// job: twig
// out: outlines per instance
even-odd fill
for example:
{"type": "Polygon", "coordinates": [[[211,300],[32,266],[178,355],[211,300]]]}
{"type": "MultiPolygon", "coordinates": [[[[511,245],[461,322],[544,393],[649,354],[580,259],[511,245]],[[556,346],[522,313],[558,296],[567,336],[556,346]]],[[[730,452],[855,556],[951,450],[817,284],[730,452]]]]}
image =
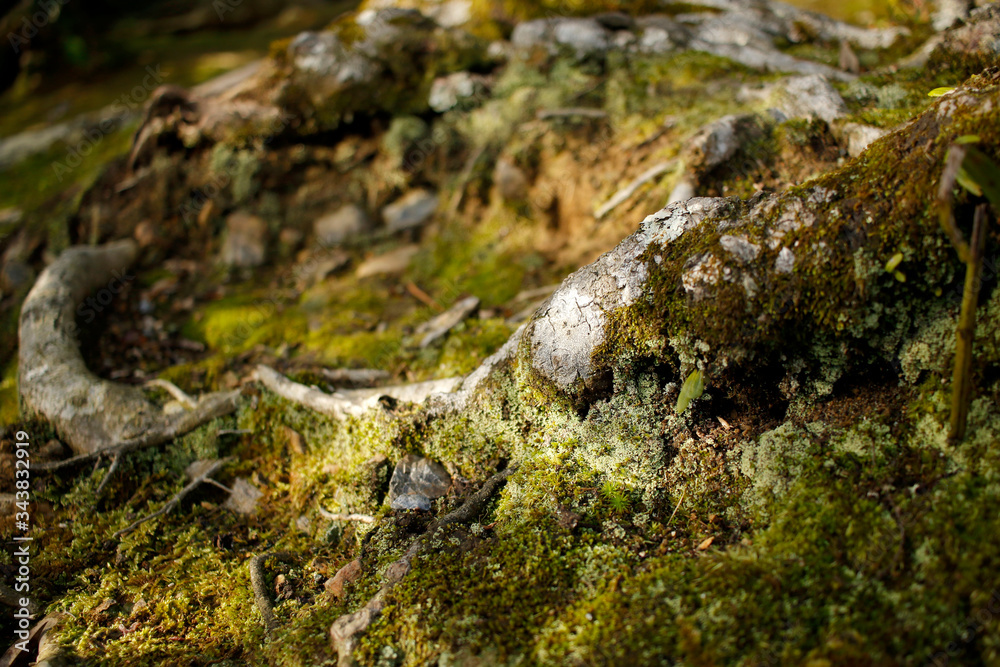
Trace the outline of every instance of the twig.
{"type": "Polygon", "coordinates": [[[430,524],[426,532],[414,541],[403,556],[386,568],[382,587],[362,608],[353,613],[343,615],[334,622],[330,631],[331,637],[338,654],[338,665],[351,665],[350,656],[356,645],[357,640],[380,615],[385,604],[385,596],[410,570],[412,560],[423,550],[434,533],[445,526],[456,523],[469,521],[481,512],[487,503],[509,476],[517,471],[517,466],[513,465],[491,477],[480,490],[468,498],[462,506],[430,524]]]}
{"type": "Polygon", "coordinates": [[[668,527],[671,523],[673,519],[683,502],[686,496],[687,491],[687,487],[686,485],[683,491],[681,497],[678,502],[669,518],[667,523],[664,527],[668,527]]]}
{"type": "Polygon", "coordinates": [[[232,489],[226,486],[211,478],[208,478],[203,481],[206,483],[216,487],[230,494],[233,493],[232,489]]]}
{"type": "Polygon", "coordinates": [[[117,538],[128,534],[144,523],[167,513],[171,511],[180,504],[185,497],[206,480],[220,468],[227,463],[232,460],[230,456],[216,461],[197,477],[184,487],[157,511],[134,522],[125,528],[119,530],[114,533],[113,537],[117,538]]]}
{"type": "Polygon", "coordinates": [[[675,159],[655,165],[643,173],[625,187],[614,194],[608,202],[598,208],[595,212],[595,219],[600,220],[607,216],[610,212],[633,196],[642,186],[670,170],[678,163],[675,159]]]}
{"type": "Polygon", "coordinates": [[[479,490],[467,499],[463,505],[440,519],[431,523],[427,531],[428,535],[445,526],[457,523],[462,523],[470,521],[481,512],[489,500],[518,468],[518,465],[510,465],[504,470],[495,474],[487,480],[479,490]]]}
{"type": "Polygon", "coordinates": [[[318,509],[318,513],[324,518],[331,521],[354,521],[366,523],[374,523],[375,519],[373,516],[365,514],[358,514],[354,513],[350,514],[336,514],[329,511],[320,506],[318,509]]]}
{"type": "Polygon", "coordinates": [[[95,505],[99,500],[105,488],[120,464],[121,459],[123,455],[120,453],[115,454],[109,467],[106,474],[99,485],[95,493],[94,501],[95,505]]]}
{"type": "Polygon", "coordinates": [[[264,564],[269,558],[282,562],[288,562],[292,560],[291,554],[284,552],[277,552],[258,555],[252,558],[248,564],[250,578],[256,605],[261,615],[266,632],[269,634],[278,628],[278,622],[273,612],[273,607],[266,584],[264,570],[264,564]]]}
{"type": "Polygon", "coordinates": [[[976,207],[971,242],[969,248],[966,274],[961,311],[957,332],[957,340],[952,392],[952,398],[949,443],[956,444],[965,438],[972,384],[972,354],[976,324],[976,311],[980,289],[985,240],[985,227],[987,219],[988,204],[982,204],[976,207]]]}
{"type": "Polygon", "coordinates": [[[485,152],[487,147],[484,144],[471,154],[463,168],[448,208],[447,215],[448,218],[453,218],[457,215],[476,164],[485,152]]]}
{"type": "Polygon", "coordinates": [[[428,306],[439,312],[443,312],[445,310],[443,306],[436,301],[428,294],[412,281],[406,284],[405,288],[412,296],[428,306]]]}
{"type": "Polygon", "coordinates": [[[166,380],[160,379],[154,379],[146,382],[144,386],[148,388],[159,388],[165,390],[186,408],[190,410],[197,408],[197,402],[186,393],[174,384],[166,380]]]}
{"type": "Polygon", "coordinates": [[[537,120],[545,120],[555,118],[578,117],[601,119],[609,117],[607,112],[599,109],[576,107],[570,108],[560,108],[539,110],[536,115],[537,120]]]}

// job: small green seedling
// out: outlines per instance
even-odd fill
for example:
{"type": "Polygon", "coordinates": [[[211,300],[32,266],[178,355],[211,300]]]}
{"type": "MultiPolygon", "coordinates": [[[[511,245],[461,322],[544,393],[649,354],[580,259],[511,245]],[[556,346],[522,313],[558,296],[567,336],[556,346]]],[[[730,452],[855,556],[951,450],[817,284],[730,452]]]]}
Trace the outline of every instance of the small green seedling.
{"type": "Polygon", "coordinates": [[[676,414],[682,414],[688,407],[692,401],[700,397],[703,393],[705,389],[703,374],[701,370],[696,369],[688,376],[681,389],[675,408],[676,414]]]}
{"type": "Polygon", "coordinates": [[[614,513],[619,515],[623,514],[629,509],[630,501],[626,492],[612,481],[608,480],[602,485],[601,494],[608,503],[614,513]]]}
{"type": "Polygon", "coordinates": [[[952,92],[956,87],[940,87],[932,90],[928,93],[928,97],[941,97],[946,95],[952,92]]]}

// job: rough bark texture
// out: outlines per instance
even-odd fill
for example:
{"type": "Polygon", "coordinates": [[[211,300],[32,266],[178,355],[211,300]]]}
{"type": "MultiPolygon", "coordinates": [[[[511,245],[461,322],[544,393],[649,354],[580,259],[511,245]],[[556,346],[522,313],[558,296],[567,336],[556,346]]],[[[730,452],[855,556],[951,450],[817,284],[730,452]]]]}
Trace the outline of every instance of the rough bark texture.
{"type": "Polygon", "coordinates": [[[25,407],[46,417],[77,454],[85,455],[131,443],[154,446],[179,435],[210,419],[235,409],[235,393],[227,392],[203,397],[195,409],[168,416],[143,396],[139,389],[99,378],[86,367],[79,348],[75,315],[87,295],[102,287],[112,293],[120,291],[129,278],[127,271],[136,258],[137,248],[134,242],[125,239],[99,248],[78,247],[67,250],[41,274],[26,299],[21,312],[19,331],[19,388],[25,407]]]}

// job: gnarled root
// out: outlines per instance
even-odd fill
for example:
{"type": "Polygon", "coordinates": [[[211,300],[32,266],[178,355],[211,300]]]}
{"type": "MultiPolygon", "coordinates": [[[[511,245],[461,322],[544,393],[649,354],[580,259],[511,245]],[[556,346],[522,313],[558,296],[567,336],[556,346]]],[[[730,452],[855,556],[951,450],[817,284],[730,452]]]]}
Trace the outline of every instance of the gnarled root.
{"type": "Polygon", "coordinates": [[[237,392],[220,392],[201,397],[191,410],[168,416],[145,398],[139,389],[99,378],[86,367],[79,348],[76,316],[91,322],[106,293],[113,298],[134,277],[126,272],[137,256],[137,245],[129,239],[96,247],[74,247],[67,250],[41,274],[24,302],[19,325],[19,374],[20,392],[27,408],[47,418],[79,457],[69,460],[75,463],[99,453],[113,453],[162,444],[214,418],[235,411],[237,392]],[[97,302],[84,300],[93,292],[100,289],[97,302]]]}

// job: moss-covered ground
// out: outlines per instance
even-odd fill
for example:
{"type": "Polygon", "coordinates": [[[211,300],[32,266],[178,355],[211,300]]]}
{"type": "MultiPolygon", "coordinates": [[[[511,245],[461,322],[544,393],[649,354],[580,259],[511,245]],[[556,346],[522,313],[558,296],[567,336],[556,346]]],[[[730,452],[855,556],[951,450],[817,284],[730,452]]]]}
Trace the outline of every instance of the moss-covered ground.
{"type": "MultiPolygon", "coordinates": [[[[398,405],[340,424],[245,383],[239,410],[159,449],[130,454],[97,500],[107,464],[34,479],[32,593],[48,610],[69,612],[58,639],[90,665],[336,665],[328,631],[335,618],[358,609],[380,588],[384,571],[426,526],[430,516],[389,511],[384,466],[413,451],[444,462],[456,483],[432,509],[439,516],[456,507],[501,466],[520,466],[478,518],[440,533],[387,596],[387,605],[353,655],[363,665],[621,664],[1000,665],[1000,438],[1000,298],[991,268],[983,295],[969,436],[955,447],[946,442],[959,265],[930,208],[943,153],[952,138],[973,132],[996,155],[996,110],[938,131],[926,91],[959,81],[957,71],[874,73],[840,87],[852,120],[890,129],[919,116],[909,135],[889,139],[853,161],[820,121],[773,122],[761,108],[736,100],[734,89],[778,80],[698,52],[663,57],[511,64],[497,71],[491,95],[470,108],[393,123],[377,115],[334,139],[217,148],[214,159],[246,152],[245,184],[223,188],[219,209],[246,208],[305,239],[248,276],[213,261],[223,213],[184,223],[173,212],[189,191],[161,202],[163,240],[119,311],[137,311],[143,298],[170,338],[204,346],[184,364],[141,366],[192,393],[239,385],[260,360],[324,388],[321,367],[379,368],[404,382],[468,373],[509,338],[521,290],[552,284],[635,229],[638,220],[659,208],[681,174],[667,172],[598,224],[589,212],[650,164],[680,156],[685,139],[707,122],[733,112],[757,112],[761,130],[737,157],[704,178],[702,194],[749,197],[764,188],[783,192],[783,206],[820,186],[855,193],[837,200],[816,225],[785,237],[835,249],[749,304],[742,285],[721,286],[715,301],[691,302],[677,286],[688,258],[716,247],[720,234],[705,230],[663,250],[649,301],[617,315],[598,360],[612,370],[611,391],[580,406],[554,399],[521,356],[503,365],[468,411],[432,421],[421,409],[398,405]],[[312,212],[301,200],[335,188],[375,208],[417,185],[439,189],[445,209],[458,193],[460,204],[408,238],[374,237],[336,250],[349,256],[346,268],[308,282],[297,269],[325,253],[311,239],[312,212]],[[224,509],[226,491],[205,485],[173,511],[116,540],[113,533],[166,503],[183,485],[190,462],[233,456],[216,479],[230,488],[242,477],[263,493],[252,515],[224,509]],[[266,636],[251,591],[248,563],[255,554],[291,553],[291,560],[266,565],[269,589],[283,576],[276,633],[266,636]],[[424,350],[415,329],[437,312],[412,287],[446,308],[468,293],[482,299],[482,311],[424,350]],[[361,278],[354,270],[363,261],[411,242],[421,248],[401,273],[361,278]],[[491,166],[501,156],[516,164],[533,183],[522,201],[499,197],[491,166]],[[675,411],[679,383],[696,366],[705,370],[709,388],[681,415],[675,411]],[[363,573],[337,600],[322,583],[357,557],[363,573]],[[537,119],[537,110],[583,105],[608,112],[604,119],[537,119]],[[373,514],[375,524],[324,520],[318,509],[373,514]],[[168,252],[203,265],[198,271],[163,262],[168,252]]],[[[58,435],[17,411],[15,365],[6,362],[0,383],[0,477],[13,480],[13,433],[23,428],[39,446],[58,435]]],[[[23,182],[39,183],[38,200],[5,183],[0,200],[47,211],[55,191],[36,175],[48,158],[24,165],[23,182]]],[[[135,344],[109,326],[89,360],[135,344]]],[[[193,152],[172,174],[204,168],[214,156],[193,152]]],[[[996,75],[972,81],[982,99],[995,99],[996,75]]],[[[72,206],[93,205],[102,189],[85,185],[72,206]]],[[[95,167],[128,147],[110,142],[95,167]]],[[[136,224],[142,218],[127,206],[117,224],[136,224]]],[[[0,572],[11,576],[16,563],[3,551],[0,572]]],[[[132,372],[139,364],[122,352],[119,365],[132,372]]],[[[71,213],[62,238],[81,228],[71,213]]],[[[155,200],[153,189],[125,196],[155,200]]]]}

